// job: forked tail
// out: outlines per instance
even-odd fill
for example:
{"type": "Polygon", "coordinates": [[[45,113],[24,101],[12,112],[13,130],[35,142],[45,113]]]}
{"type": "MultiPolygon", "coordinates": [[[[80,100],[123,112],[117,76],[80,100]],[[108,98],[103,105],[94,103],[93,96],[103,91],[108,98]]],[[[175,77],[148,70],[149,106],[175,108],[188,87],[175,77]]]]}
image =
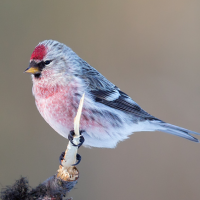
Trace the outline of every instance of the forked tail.
{"type": "Polygon", "coordinates": [[[194,142],[199,142],[199,140],[191,135],[190,134],[200,135],[199,133],[180,127],[170,124],[164,122],[155,122],[155,121],[151,123],[155,123],[160,126],[160,129],[159,126],[157,130],[160,131],[175,135],[176,135],[183,138],[190,140],[194,142]]]}

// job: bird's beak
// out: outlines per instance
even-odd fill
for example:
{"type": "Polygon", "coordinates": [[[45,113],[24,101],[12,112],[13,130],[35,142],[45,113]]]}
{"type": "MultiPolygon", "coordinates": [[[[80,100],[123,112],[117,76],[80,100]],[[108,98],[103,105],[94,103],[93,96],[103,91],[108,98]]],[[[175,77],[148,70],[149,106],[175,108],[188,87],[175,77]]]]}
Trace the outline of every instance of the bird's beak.
{"type": "Polygon", "coordinates": [[[36,62],[32,61],[31,62],[29,66],[24,72],[34,74],[40,73],[41,72],[36,62]]]}

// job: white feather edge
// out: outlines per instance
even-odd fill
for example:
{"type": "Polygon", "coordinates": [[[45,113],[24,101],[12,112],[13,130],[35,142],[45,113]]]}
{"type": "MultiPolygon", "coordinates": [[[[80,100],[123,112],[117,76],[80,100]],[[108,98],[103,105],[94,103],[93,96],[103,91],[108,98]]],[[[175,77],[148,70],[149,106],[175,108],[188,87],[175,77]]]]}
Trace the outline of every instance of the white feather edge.
{"type": "Polygon", "coordinates": [[[105,97],[106,100],[109,101],[113,101],[119,98],[120,95],[118,91],[116,89],[115,92],[110,94],[110,95],[105,97]]]}

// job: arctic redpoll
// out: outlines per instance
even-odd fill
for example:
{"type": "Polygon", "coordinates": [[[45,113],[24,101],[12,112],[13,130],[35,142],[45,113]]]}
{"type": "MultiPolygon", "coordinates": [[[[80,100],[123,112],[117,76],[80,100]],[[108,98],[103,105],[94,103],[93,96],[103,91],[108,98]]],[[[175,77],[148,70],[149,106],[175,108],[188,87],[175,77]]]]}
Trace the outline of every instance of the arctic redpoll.
{"type": "Polygon", "coordinates": [[[198,133],[167,123],[149,114],[145,111],[135,102],[131,98],[112,83],[69,48],[64,44],[51,40],[45,40],[37,45],[30,58],[30,66],[24,71],[32,74],[33,87],[32,91],[35,98],[36,105],[41,115],[54,130],[67,139],[70,131],[73,130],[73,121],[76,114],[81,96],[85,93],[85,97],[80,125],[80,129],[84,131],[82,134],[85,139],[84,145],[87,146],[97,147],[114,148],[118,142],[128,138],[133,132],[144,131],[161,131],[182,137],[195,142],[199,140],[189,134],[194,134],[199,135],[198,133]]]}

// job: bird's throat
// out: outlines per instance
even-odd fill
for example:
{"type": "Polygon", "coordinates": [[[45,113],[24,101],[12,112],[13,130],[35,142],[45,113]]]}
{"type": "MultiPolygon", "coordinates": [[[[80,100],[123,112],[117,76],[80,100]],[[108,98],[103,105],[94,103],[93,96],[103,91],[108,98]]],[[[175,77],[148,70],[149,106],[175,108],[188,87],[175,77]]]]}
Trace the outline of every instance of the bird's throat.
{"type": "Polygon", "coordinates": [[[34,77],[37,79],[41,78],[41,73],[36,73],[38,74],[34,74],[34,77]]]}

